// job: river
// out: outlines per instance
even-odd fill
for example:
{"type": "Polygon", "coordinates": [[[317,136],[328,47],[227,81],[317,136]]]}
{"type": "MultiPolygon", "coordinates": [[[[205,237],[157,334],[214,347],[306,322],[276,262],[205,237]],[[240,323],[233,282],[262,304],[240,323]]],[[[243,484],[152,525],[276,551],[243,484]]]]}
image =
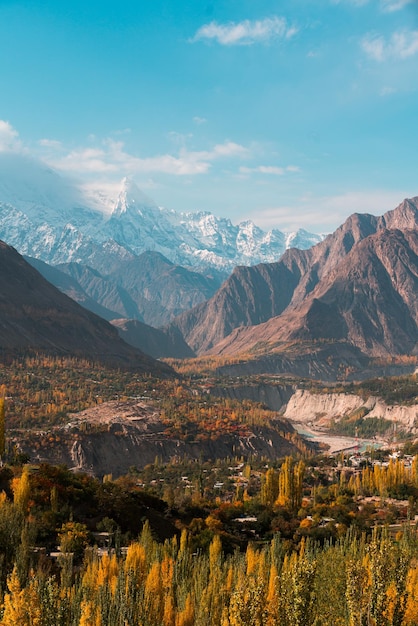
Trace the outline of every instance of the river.
{"type": "Polygon", "coordinates": [[[332,435],[322,431],[317,431],[310,428],[304,423],[291,421],[292,424],[299,434],[309,439],[319,443],[326,443],[329,447],[328,453],[335,454],[342,451],[354,451],[363,452],[371,448],[375,448],[376,449],[382,447],[385,443],[381,440],[356,438],[337,435],[332,435]]]}

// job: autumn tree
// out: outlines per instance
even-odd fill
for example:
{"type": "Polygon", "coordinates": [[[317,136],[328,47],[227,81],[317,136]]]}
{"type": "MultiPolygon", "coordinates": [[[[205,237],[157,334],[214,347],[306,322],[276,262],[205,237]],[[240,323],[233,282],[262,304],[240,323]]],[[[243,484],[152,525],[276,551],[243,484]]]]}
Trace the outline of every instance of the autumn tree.
{"type": "Polygon", "coordinates": [[[286,506],[295,511],[299,509],[302,501],[302,489],[305,466],[302,460],[297,463],[296,464],[293,458],[289,456],[285,460],[280,470],[279,477],[279,491],[276,504],[282,506],[286,506]]]}

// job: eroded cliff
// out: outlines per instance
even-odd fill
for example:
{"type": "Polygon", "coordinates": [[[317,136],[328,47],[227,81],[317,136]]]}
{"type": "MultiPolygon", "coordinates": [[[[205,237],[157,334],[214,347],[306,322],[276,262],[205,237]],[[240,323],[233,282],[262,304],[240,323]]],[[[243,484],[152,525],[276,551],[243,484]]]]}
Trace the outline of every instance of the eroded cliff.
{"type": "Polygon", "coordinates": [[[405,431],[412,433],[418,433],[418,405],[407,406],[401,405],[388,405],[379,398],[372,396],[365,399],[358,395],[341,393],[313,393],[307,390],[297,389],[289,400],[283,415],[291,421],[309,423],[313,426],[322,427],[329,426],[332,420],[337,420],[352,415],[363,408],[364,418],[382,418],[391,422],[395,422],[405,431]]]}

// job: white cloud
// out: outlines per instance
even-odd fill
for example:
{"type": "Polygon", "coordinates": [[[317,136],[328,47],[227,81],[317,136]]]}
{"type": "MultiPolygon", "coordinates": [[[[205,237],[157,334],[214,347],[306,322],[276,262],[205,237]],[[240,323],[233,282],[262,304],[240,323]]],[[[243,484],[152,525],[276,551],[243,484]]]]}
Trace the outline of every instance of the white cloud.
{"type": "Polygon", "coordinates": [[[202,40],[213,40],[222,45],[249,45],[259,42],[267,42],[274,38],[289,39],[297,33],[298,29],[288,24],[285,18],[275,16],[273,17],[254,21],[246,20],[239,22],[231,22],[224,24],[220,24],[214,21],[201,27],[196,33],[191,41],[194,42],[202,40]]]}
{"type": "Polygon", "coordinates": [[[383,97],[396,93],[396,89],[392,87],[388,86],[384,86],[380,91],[380,95],[383,97]]]}
{"type": "Polygon", "coordinates": [[[381,4],[384,11],[387,12],[392,12],[397,11],[402,9],[406,6],[410,4],[416,0],[381,0],[381,4]]]}
{"type": "Polygon", "coordinates": [[[38,141],[39,145],[43,147],[49,148],[55,150],[61,150],[63,146],[61,145],[63,144],[59,141],[45,138],[38,141]]]}
{"type": "Polygon", "coordinates": [[[21,150],[22,145],[19,139],[18,140],[19,135],[18,133],[9,122],[4,120],[0,120],[0,152],[17,151],[21,150]]]}
{"type": "Polygon", "coordinates": [[[249,150],[243,146],[234,142],[227,141],[222,144],[216,144],[212,150],[207,152],[200,152],[192,153],[190,154],[202,155],[202,157],[210,160],[221,157],[235,157],[244,158],[249,156],[249,150]]]}
{"type": "Polygon", "coordinates": [[[201,125],[207,123],[207,119],[202,117],[196,116],[192,118],[194,119],[193,120],[194,124],[199,125],[201,125]]]}
{"type": "Polygon", "coordinates": [[[361,45],[364,51],[368,56],[377,61],[383,61],[385,54],[385,41],[382,36],[372,35],[368,35],[362,40],[361,45]]]}
{"type": "Polygon", "coordinates": [[[367,4],[368,4],[369,0],[331,0],[331,4],[340,4],[344,3],[356,6],[363,6],[367,4]]]}
{"type": "Polygon", "coordinates": [[[390,52],[395,56],[402,58],[406,58],[415,55],[418,51],[418,31],[414,31],[410,32],[397,32],[392,36],[390,52]]]}
{"type": "MultiPolygon", "coordinates": [[[[408,5],[417,1],[415,0],[379,0],[379,4],[381,8],[384,12],[394,12],[402,9],[408,5]]],[[[351,5],[360,7],[369,4],[369,0],[332,0],[332,4],[340,4],[344,2],[351,5]]]]}
{"type": "Polygon", "coordinates": [[[215,160],[222,159],[245,158],[249,156],[249,150],[243,146],[231,141],[226,141],[221,144],[216,144],[212,149],[205,151],[190,151],[183,147],[179,151],[177,155],[168,154],[146,157],[141,157],[133,155],[126,151],[124,142],[111,139],[105,139],[100,147],[79,148],[71,151],[65,156],[58,158],[49,158],[49,163],[59,169],[79,173],[114,174],[119,176],[139,174],[147,174],[158,173],[179,176],[195,175],[207,173],[215,160]]]}
{"type": "Polygon", "coordinates": [[[388,40],[380,35],[370,34],[363,38],[361,45],[365,53],[374,60],[380,62],[391,59],[405,59],[413,56],[418,53],[418,31],[396,31],[388,40]]]}
{"type": "Polygon", "coordinates": [[[288,166],[284,167],[272,166],[261,165],[256,167],[251,168],[251,167],[242,166],[239,168],[239,172],[244,175],[255,173],[270,175],[274,175],[281,176],[287,173],[296,172],[300,171],[299,167],[295,166],[288,166]]]}

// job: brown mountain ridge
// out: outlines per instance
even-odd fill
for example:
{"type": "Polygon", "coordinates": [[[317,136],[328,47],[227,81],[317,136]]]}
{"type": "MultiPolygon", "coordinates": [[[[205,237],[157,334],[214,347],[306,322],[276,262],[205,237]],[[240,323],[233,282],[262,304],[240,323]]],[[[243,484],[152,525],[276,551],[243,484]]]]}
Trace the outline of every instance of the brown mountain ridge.
{"type": "Polygon", "coordinates": [[[345,341],[358,348],[366,355],[377,357],[413,353],[418,339],[418,231],[383,230],[357,244],[342,262],[334,268],[301,303],[288,308],[284,313],[260,325],[236,329],[209,352],[217,354],[233,354],[254,349],[257,343],[263,342],[271,347],[279,343],[294,340],[306,341],[323,339],[328,340],[345,341]]]}
{"type": "Polygon", "coordinates": [[[357,214],[350,216],[342,226],[320,243],[308,250],[289,249],[278,262],[251,267],[238,267],[212,298],[176,319],[175,324],[191,347],[199,354],[236,354],[250,351],[267,353],[283,342],[328,340],[344,343],[371,357],[413,353],[418,339],[417,323],[418,275],[418,198],[403,201],[397,208],[381,217],[357,214]]]}

